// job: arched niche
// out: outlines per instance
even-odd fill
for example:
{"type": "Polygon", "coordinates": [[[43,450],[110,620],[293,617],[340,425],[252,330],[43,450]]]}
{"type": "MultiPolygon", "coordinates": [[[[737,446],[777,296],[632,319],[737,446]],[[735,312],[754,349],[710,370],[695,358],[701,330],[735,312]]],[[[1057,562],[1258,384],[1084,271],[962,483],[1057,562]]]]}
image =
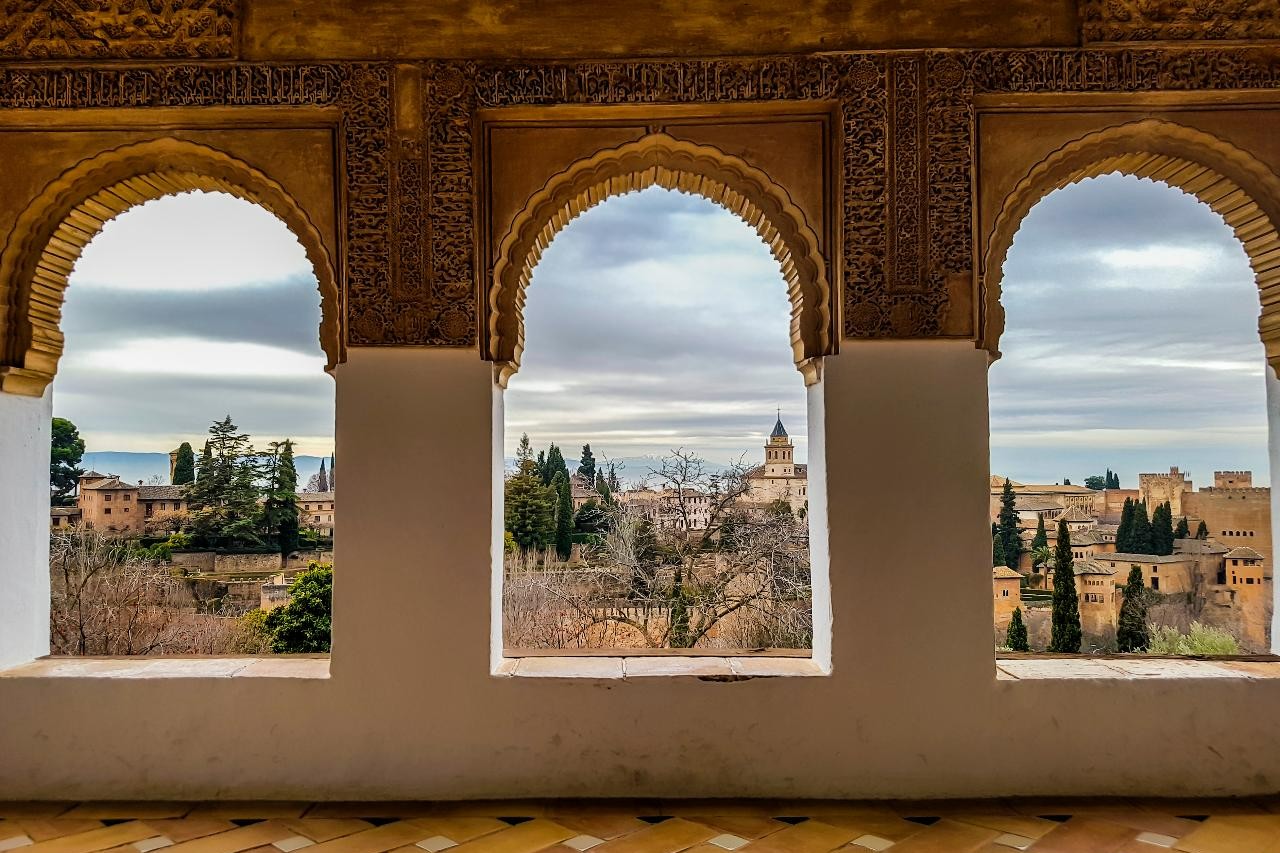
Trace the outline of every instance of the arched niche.
{"type": "Polygon", "coordinates": [[[1251,154],[1209,133],[1164,120],[1145,119],[1097,131],[1068,142],[1035,165],[1004,199],[987,241],[983,259],[984,280],[979,344],[998,359],[1000,338],[1004,328],[1004,312],[1000,301],[1003,266],[1018,229],[1032,207],[1051,192],[1090,177],[1117,173],[1164,182],[1199,199],[1224,218],[1242,244],[1255,275],[1261,302],[1259,328],[1269,363],[1280,368],[1280,235],[1275,224],[1280,221],[1280,178],[1251,154]]]}
{"type": "Polygon", "coordinates": [[[54,379],[65,342],[59,326],[68,279],[82,251],[110,220],[134,206],[169,195],[193,191],[225,192],[261,206],[286,224],[304,248],[319,283],[322,317],[319,336],[330,370],[344,358],[338,279],[331,257],[314,222],[280,184],[248,164],[212,147],[173,138],[162,138],[119,147],[81,161],[50,183],[20,214],[0,257],[0,391],[39,397],[54,379]]]}
{"type": "Polygon", "coordinates": [[[610,197],[657,186],[702,196],[736,214],[758,233],[780,265],[791,305],[790,336],[795,363],[810,386],[819,380],[822,356],[834,353],[833,295],[817,235],[787,191],[761,170],[714,147],[680,140],[664,133],[651,133],[638,140],[583,158],[556,175],[528,199],[501,239],[487,293],[488,320],[486,358],[495,363],[495,376],[502,388],[518,369],[524,345],[523,312],[533,269],[556,235],[573,219],[610,197]]]}

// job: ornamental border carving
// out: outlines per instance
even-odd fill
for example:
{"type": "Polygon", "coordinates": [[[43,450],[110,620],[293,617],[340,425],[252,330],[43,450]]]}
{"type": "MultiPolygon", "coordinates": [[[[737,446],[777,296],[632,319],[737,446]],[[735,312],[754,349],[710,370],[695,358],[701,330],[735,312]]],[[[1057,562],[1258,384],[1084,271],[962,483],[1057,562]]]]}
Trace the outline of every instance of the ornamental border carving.
{"type": "Polygon", "coordinates": [[[1280,5],[1274,0],[1214,0],[1192,3],[1171,3],[1158,0],[1079,0],[1083,42],[1100,42],[1227,40],[1272,39],[1280,38],[1280,5]]]}
{"type": "Polygon", "coordinates": [[[72,3],[49,0],[28,0],[6,3],[0,15],[0,60],[183,59],[224,59],[236,56],[239,18],[239,0],[149,0],[143,3],[126,0],[82,0],[72,3]]]}
{"type": "Polygon", "coordinates": [[[77,258],[106,222],[133,206],[167,195],[194,190],[223,191],[257,203],[284,221],[302,244],[315,273],[321,298],[320,340],[331,370],[344,357],[340,329],[339,293],[332,259],[317,228],[297,202],[275,181],[246,163],[208,146],[168,137],[127,145],[98,154],[73,166],[48,185],[17,219],[0,256],[0,389],[39,397],[54,377],[64,346],[59,322],[68,280],[77,258]]]}
{"type": "Polygon", "coordinates": [[[272,121],[287,122],[287,107],[333,108],[340,141],[341,245],[336,256],[345,338],[350,345],[475,346],[479,331],[474,209],[473,123],[478,109],[520,105],[724,104],[748,101],[836,101],[840,104],[841,239],[841,277],[826,269],[827,281],[843,281],[843,294],[833,296],[846,338],[976,337],[980,302],[972,234],[975,98],[988,94],[1057,93],[1280,89],[1280,46],[1201,45],[1184,46],[1098,47],[1063,49],[932,50],[708,60],[494,63],[427,61],[408,65],[420,78],[419,125],[397,126],[395,66],[388,63],[244,63],[59,66],[0,64],[0,108],[75,109],[181,106],[265,107],[272,121]]]}
{"type": "Polygon", "coordinates": [[[698,194],[728,209],[757,231],[780,265],[792,306],[790,335],[794,359],[809,385],[817,381],[820,359],[831,352],[831,290],[817,235],[786,190],[757,168],[714,147],[678,140],[664,133],[651,133],[633,142],[599,152],[552,177],[526,203],[502,237],[488,291],[488,358],[498,365],[498,381],[503,387],[518,368],[524,342],[523,307],[534,266],[554,237],[568,222],[610,197],[656,185],[698,194]]]}
{"type": "Polygon", "coordinates": [[[1162,119],[1145,119],[1111,127],[1070,140],[1035,164],[1005,198],[984,248],[985,287],[983,320],[978,344],[996,357],[1005,319],[999,298],[1003,264],[1023,219],[1037,202],[1052,191],[1090,177],[1115,172],[1164,181],[1199,199],[1220,215],[1240,240],[1255,274],[1262,310],[1258,327],[1271,364],[1280,366],[1280,254],[1275,247],[1280,246],[1280,176],[1248,153],[1215,135],[1162,119]]]}

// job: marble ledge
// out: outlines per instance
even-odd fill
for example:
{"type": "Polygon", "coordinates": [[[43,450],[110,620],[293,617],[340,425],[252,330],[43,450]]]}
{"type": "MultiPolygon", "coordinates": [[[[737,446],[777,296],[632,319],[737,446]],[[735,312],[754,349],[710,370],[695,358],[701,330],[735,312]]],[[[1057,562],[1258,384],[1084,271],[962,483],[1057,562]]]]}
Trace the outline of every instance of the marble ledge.
{"type": "Polygon", "coordinates": [[[997,681],[1092,680],[1201,680],[1205,679],[1250,681],[1257,680],[1280,680],[1280,661],[1245,661],[1142,657],[1076,658],[1027,658],[996,660],[997,681]]]}
{"type": "Polygon", "coordinates": [[[686,678],[730,682],[765,677],[810,677],[831,675],[819,663],[809,658],[767,657],[704,657],[682,656],[597,657],[593,656],[542,656],[504,659],[491,674],[497,677],[604,680],[626,680],[656,678],[686,678]]]}
{"type": "Polygon", "coordinates": [[[136,658],[48,657],[0,671],[0,679],[67,678],[150,679],[197,678],[252,678],[329,679],[329,657],[299,656],[274,657],[210,657],[136,658]]]}

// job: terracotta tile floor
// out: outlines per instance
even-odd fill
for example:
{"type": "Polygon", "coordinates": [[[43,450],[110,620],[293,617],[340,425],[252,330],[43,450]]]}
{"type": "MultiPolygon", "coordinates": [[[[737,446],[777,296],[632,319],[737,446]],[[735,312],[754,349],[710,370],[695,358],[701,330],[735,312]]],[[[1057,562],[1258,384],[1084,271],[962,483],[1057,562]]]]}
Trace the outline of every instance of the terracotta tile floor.
{"type": "Polygon", "coordinates": [[[889,851],[896,853],[1160,853],[1163,849],[1193,853],[1280,853],[1280,798],[1230,800],[1012,800],[917,802],[698,800],[658,801],[525,801],[410,803],[213,802],[209,803],[0,803],[0,853],[153,853],[413,853],[519,853],[593,851],[597,853],[724,853],[807,853],[889,851]]]}

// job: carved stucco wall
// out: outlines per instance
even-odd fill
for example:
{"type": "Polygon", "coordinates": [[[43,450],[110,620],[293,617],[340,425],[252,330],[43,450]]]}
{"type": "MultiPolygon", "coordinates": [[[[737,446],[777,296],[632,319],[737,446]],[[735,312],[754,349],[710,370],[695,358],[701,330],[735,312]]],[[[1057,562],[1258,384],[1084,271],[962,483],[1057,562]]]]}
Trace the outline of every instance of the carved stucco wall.
{"type": "Polygon", "coordinates": [[[1064,49],[887,52],[710,60],[509,64],[429,61],[411,64],[409,76],[384,63],[202,63],[72,66],[0,65],[0,109],[60,110],[182,106],[260,108],[273,117],[293,107],[331,107],[340,113],[342,166],[337,175],[346,232],[339,273],[348,345],[475,346],[479,323],[474,214],[473,119],[481,108],[526,105],[736,104],[741,102],[832,101],[839,103],[842,257],[824,260],[841,265],[844,288],[832,306],[849,338],[976,337],[977,291],[972,230],[975,99],[989,94],[1223,92],[1280,88],[1280,49],[1268,46],[1155,46],[1064,49]]]}

